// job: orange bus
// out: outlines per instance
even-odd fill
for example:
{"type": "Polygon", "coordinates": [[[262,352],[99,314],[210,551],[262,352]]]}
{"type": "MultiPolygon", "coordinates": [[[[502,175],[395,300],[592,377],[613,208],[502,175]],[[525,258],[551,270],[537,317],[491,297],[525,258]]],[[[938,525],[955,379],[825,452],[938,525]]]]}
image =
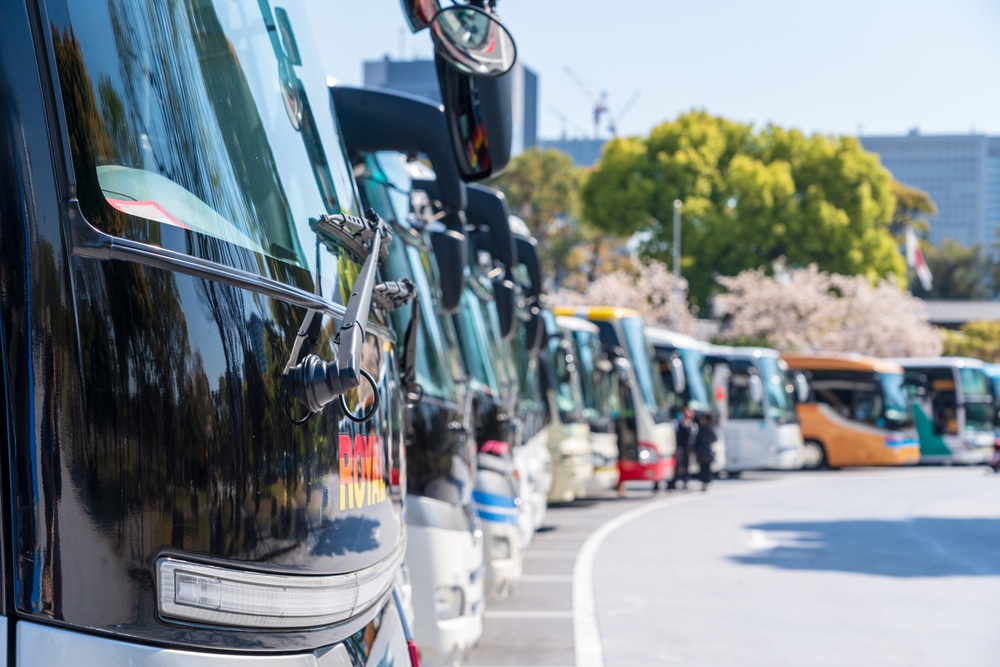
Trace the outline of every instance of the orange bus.
{"type": "Polygon", "coordinates": [[[904,370],[899,364],[875,358],[852,354],[782,354],[791,372],[801,374],[809,383],[808,399],[798,404],[797,409],[805,445],[803,468],[914,464],[919,461],[920,451],[904,385],[904,370]]]}

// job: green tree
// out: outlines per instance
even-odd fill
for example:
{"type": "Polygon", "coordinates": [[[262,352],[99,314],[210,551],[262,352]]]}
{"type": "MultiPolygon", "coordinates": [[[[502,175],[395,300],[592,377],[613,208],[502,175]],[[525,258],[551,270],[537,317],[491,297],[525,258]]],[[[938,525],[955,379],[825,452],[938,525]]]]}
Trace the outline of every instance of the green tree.
{"type": "Polygon", "coordinates": [[[989,297],[991,288],[990,277],[993,268],[990,259],[986,257],[980,245],[965,246],[951,239],[945,239],[941,245],[924,247],[925,259],[933,277],[933,285],[930,291],[923,290],[917,282],[913,287],[914,294],[922,298],[943,299],[981,299],[989,297]]]}
{"type": "Polygon", "coordinates": [[[488,184],[505,192],[512,213],[523,219],[539,242],[540,251],[549,275],[565,273],[575,245],[592,241],[593,233],[579,224],[579,194],[583,179],[581,171],[568,155],[554,149],[544,150],[536,147],[527,150],[512,160],[505,172],[488,184]]]}
{"type": "Polygon", "coordinates": [[[951,356],[966,356],[976,358],[992,363],[1000,363],[1000,322],[990,321],[974,321],[962,325],[959,331],[945,331],[944,348],[944,354],[951,356]]]}
{"type": "Polygon", "coordinates": [[[897,202],[892,221],[890,225],[890,231],[899,243],[904,242],[905,229],[912,228],[919,235],[925,235],[929,229],[928,217],[936,215],[937,211],[936,206],[927,193],[894,180],[892,184],[892,189],[897,202]]]}
{"type": "Polygon", "coordinates": [[[697,110],[656,127],[646,139],[612,140],[582,188],[583,217],[602,230],[624,235],[647,230],[652,236],[641,253],[668,263],[671,257],[673,200],[682,199],[682,268],[695,302],[701,304],[719,290],[715,277],[761,267],[769,269],[781,257],[791,267],[815,264],[824,271],[875,278],[894,274],[902,281],[906,266],[889,229],[896,207],[892,176],[852,137],[811,136],[769,125],[760,130],[697,110]]]}

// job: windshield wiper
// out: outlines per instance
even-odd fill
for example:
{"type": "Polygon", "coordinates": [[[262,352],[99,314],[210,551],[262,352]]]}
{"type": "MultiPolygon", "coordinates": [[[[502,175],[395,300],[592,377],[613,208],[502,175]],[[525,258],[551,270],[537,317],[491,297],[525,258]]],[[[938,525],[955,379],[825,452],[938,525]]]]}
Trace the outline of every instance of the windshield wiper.
{"type": "Polygon", "coordinates": [[[375,286],[372,299],[387,312],[393,311],[412,299],[413,303],[410,319],[405,335],[404,350],[402,361],[402,383],[407,396],[407,402],[410,407],[419,403],[423,396],[423,389],[416,380],[416,361],[420,314],[420,302],[416,284],[406,277],[401,280],[383,282],[375,286]]]}
{"type": "Polygon", "coordinates": [[[390,229],[373,210],[369,208],[365,218],[343,214],[323,215],[318,219],[309,220],[310,227],[327,247],[337,254],[344,250],[348,251],[359,261],[365,261],[372,252],[372,244],[374,236],[384,237],[386,241],[378,245],[374,252],[379,264],[387,257],[392,236],[390,229]]]}
{"type": "Polygon", "coordinates": [[[335,340],[339,347],[336,362],[327,363],[316,355],[310,353],[296,363],[305,334],[301,331],[282,375],[282,382],[287,392],[307,407],[311,413],[317,412],[339,397],[345,416],[355,421],[369,421],[378,409],[378,388],[375,379],[361,367],[361,357],[378,267],[391,239],[386,224],[374,211],[368,210],[365,219],[342,215],[324,216],[315,224],[323,233],[342,241],[349,238],[367,255],[354,283],[342,323],[335,340]],[[363,376],[371,384],[374,400],[369,412],[358,419],[348,410],[343,396],[345,392],[358,387],[363,376]],[[365,239],[368,243],[367,248],[360,245],[365,239]]]}

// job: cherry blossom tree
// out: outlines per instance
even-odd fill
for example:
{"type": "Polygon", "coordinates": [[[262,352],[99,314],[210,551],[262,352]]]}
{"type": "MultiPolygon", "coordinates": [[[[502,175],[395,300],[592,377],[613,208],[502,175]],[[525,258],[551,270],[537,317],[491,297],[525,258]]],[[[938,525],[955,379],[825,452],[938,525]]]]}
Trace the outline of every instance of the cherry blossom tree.
{"type": "Polygon", "coordinates": [[[648,325],[660,326],[684,333],[690,333],[694,330],[695,317],[688,305],[687,298],[688,284],[682,277],[678,283],[673,275],[663,263],[654,260],[630,262],[628,267],[606,273],[578,289],[562,288],[551,297],[553,303],[559,305],[621,306],[637,310],[648,325]]]}
{"type": "Polygon", "coordinates": [[[778,350],[807,352],[822,351],[855,352],[879,357],[902,356],[937,356],[942,352],[942,335],[927,321],[921,301],[899,287],[893,276],[874,283],[864,276],[848,276],[822,272],[812,265],[807,268],[776,272],[776,276],[768,276],[763,268],[743,272],[735,276],[718,278],[727,292],[716,297],[715,310],[724,317],[725,322],[719,337],[723,341],[765,340],[778,350]]]}

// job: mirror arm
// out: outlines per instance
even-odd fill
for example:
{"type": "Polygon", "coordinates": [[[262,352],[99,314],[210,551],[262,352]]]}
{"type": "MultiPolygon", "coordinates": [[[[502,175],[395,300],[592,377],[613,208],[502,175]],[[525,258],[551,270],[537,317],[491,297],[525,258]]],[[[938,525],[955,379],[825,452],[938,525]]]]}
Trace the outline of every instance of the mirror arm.
{"type": "MultiPolygon", "coordinates": [[[[380,256],[382,256],[383,236],[387,236],[384,222],[370,210],[368,216],[370,245],[368,255],[354,283],[342,324],[335,341],[339,347],[336,362],[326,363],[316,355],[308,354],[297,364],[287,366],[281,378],[286,391],[303,404],[314,414],[347,391],[358,387],[365,372],[361,368],[361,357],[380,256]]],[[[332,232],[337,218],[347,218],[350,225],[361,219],[351,216],[328,216],[327,221],[332,232]]],[[[337,232],[350,235],[351,231],[337,232]]]]}

